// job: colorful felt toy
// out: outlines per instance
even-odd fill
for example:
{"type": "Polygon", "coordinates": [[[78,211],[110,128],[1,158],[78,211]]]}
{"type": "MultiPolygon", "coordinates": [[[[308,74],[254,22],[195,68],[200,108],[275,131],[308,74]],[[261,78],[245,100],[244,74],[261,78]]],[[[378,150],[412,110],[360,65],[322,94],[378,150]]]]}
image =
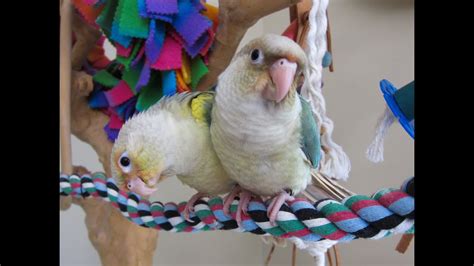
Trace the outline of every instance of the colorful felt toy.
{"type": "Polygon", "coordinates": [[[413,81],[409,83],[397,90],[395,86],[387,80],[383,79],[380,83],[380,87],[387,105],[386,109],[383,115],[379,120],[376,130],[376,134],[373,141],[367,150],[367,158],[371,161],[377,163],[383,161],[383,141],[389,127],[392,125],[396,118],[408,134],[414,139],[415,116],[414,115],[414,100],[415,82],[413,81]]]}
{"type": "Polygon", "coordinates": [[[86,0],[75,0],[74,5],[83,18],[92,25],[101,29],[107,38],[117,50],[117,57],[113,65],[98,72],[94,78],[97,85],[94,92],[90,98],[90,107],[95,108],[101,108],[111,119],[104,129],[107,133],[109,140],[114,141],[120,129],[125,121],[134,114],[146,110],[163,96],[169,96],[179,92],[191,91],[195,89],[201,78],[208,72],[207,65],[207,57],[212,45],[217,27],[217,8],[213,6],[198,0],[179,0],[161,1],[139,0],[112,0],[108,1],[86,0]]]}

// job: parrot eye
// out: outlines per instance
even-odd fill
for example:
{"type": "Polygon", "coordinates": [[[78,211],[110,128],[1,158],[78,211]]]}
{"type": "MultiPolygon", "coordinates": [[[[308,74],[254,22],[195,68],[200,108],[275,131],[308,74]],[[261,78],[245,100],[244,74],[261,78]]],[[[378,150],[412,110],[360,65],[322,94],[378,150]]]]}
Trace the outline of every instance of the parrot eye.
{"type": "Polygon", "coordinates": [[[124,173],[129,173],[131,169],[131,163],[127,152],[124,152],[120,157],[118,162],[120,167],[124,173]]]}
{"type": "Polygon", "coordinates": [[[257,64],[258,64],[262,63],[264,58],[263,54],[260,49],[254,49],[251,53],[250,55],[252,63],[257,64]]]}

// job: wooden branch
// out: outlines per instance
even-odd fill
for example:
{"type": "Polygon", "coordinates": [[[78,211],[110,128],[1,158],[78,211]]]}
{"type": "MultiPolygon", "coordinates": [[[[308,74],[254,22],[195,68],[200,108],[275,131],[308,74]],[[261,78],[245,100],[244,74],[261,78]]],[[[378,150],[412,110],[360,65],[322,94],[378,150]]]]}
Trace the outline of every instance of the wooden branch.
{"type": "Polygon", "coordinates": [[[76,38],[76,41],[72,50],[71,62],[73,70],[80,70],[85,62],[88,54],[102,34],[100,31],[95,29],[91,26],[86,23],[84,23],[78,14],[74,13],[72,17],[72,29],[76,35],[80,35],[80,38],[76,38]]]}
{"type": "Polygon", "coordinates": [[[255,24],[259,19],[270,14],[297,4],[300,0],[263,0],[259,1],[251,0],[219,0],[219,25],[213,46],[213,50],[209,60],[209,73],[201,79],[196,89],[203,91],[207,90],[216,83],[218,75],[227,67],[236,51],[241,40],[249,28],[255,24]]]}
{"type": "MultiPolygon", "coordinates": [[[[141,227],[125,219],[120,212],[113,208],[109,202],[104,201],[91,198],[92,199],[74,199],[74,203],[80,205],[84,210],[86,214],[85,222],[88,230],[88,235],[91,242],[99,254],[102,264],[106,266],[137,266],[152,265],[153,254],[157,246],[158,234],[157,230],[141,227]]],[[[90,172],[85,168],[80,166],[74,168],[74,172],[82,175],[90,172]]]]}

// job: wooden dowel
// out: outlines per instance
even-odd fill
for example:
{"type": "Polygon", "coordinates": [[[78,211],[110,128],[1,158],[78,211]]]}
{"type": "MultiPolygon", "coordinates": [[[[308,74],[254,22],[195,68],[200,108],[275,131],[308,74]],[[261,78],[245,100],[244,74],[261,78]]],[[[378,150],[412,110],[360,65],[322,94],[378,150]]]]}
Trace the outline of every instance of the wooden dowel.
{"type": "Polygon", "coordinates": [[[336,266],[340,266],[339,260],[340,261],[339,253],[337,247],[337,245],[334,245],[333,247],[335,258],[335,264],[336,266]]]}
{"type": "MultiPolygon", "coordinates": [[[[60,32],[60,141],[61,163],[61,171],[66,174],[72,174],[72,166],[71,141],[71,125],[70,121],[71,117],[70,101],[71,95],[71,41],[72,37],[71,24],[71,19],[72,7],[69,0],[63,0],[61,7],[60,32]]],[[[71,197],[61,197],[60,209],[64,210],[69,208],[71,204],[71,197]]]]}
{"type": "Polygon", "coordinates": [[[71,38],[72,34],[71,29],[71,16],[72,8],[70,4],[70,0],[63,0],[61,11],[60,36],[60,133],[61,155],[61,160],[62,172],[68,174],[72,173],[71,143],[70,139],[71,129],[70,117],[71,118],[70,100],[71,96],[71,38]]]}
{"type": "Polygon", "coordinates": [[[276,247],[274,243],[273,243],[271,248],[268,254],[264,264],[266,266],[268,266],[271,260],[273,252],[274,252],[275,248],[276,247]]]}
{"type": "Polygon", "coordinates": [[[409,246],[414,236],[414,234],[404,234],[401,238],[396,248],[397,251],[403,254],[404,253],[405,253],[409,246]]]}
{"type": "Polygon", "coordinates": [[[332,258],[330,252],[331,254],[330,250],[331,251],[329,248],[326,252],[327,259],[329,263],[329,266],[333,266],[332,258]]]}
{"type": "Polygon", "coordinates": [[[297,245],[293,244],[292,251],[292,264],[290,265],[295,266],[296,266],[296,255],[297,249],[296,251],[296,246],[297,245]]]}

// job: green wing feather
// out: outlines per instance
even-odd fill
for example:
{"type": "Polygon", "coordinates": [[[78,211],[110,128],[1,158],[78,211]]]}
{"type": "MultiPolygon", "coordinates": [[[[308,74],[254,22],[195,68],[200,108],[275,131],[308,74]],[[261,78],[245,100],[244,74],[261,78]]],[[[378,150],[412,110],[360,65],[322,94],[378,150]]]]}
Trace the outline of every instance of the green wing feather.
{"type": "Polygon", "coordinates": [[[307,101],[299,94],[302,106],[301,119],[301,148],[304,153],[311,162],[313,167],[316,168],[319,164],[321,157],[321,147],[319,127],[313,117],[311,107],[307,101]]]}

